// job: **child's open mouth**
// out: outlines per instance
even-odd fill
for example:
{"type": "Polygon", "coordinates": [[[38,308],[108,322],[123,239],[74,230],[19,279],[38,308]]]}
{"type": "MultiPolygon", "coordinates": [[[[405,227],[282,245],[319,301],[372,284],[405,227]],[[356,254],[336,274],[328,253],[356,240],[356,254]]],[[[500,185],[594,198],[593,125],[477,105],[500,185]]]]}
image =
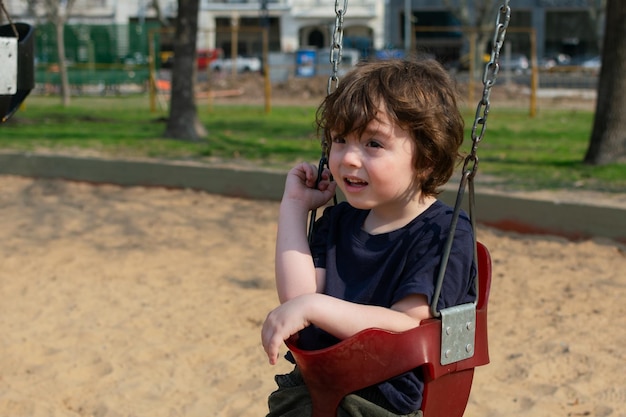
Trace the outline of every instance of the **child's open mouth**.
{"type": "Polygon", "coordinates": [[[344,178],[344,180],[345,184],[351,187],[363,187],[369,184],[365,181],[355,178],[344,178]]]}

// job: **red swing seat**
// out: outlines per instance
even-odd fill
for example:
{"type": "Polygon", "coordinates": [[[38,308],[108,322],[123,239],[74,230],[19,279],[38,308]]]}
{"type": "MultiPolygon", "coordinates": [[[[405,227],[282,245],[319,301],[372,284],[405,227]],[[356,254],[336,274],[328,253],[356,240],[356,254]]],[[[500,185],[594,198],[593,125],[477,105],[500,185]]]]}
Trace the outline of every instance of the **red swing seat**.
{"type": "Polygon", "coordinates": [[[291,339],[286,342],[293,355],[311,395],[313,406],[313,417],[335,417],[341,400],[347,395],[360,389],[371,386],[419,367],[422,368],[425,385],[421,410],[425,417],[462,417],[469,397],[475,367],[489,364],[487,329],[487,306],[491,281],[491,259],[487,247],[477,242],[477,257],[479,282],[474,349],[474,356],[446,365],[441,365],[441,347],[442,327],[440,319],[430,319],[422,321],[419,327],[400,333],[396,333],[378,329],[367,329],[328,348],[313,351],[301,350],[291,339]]]}

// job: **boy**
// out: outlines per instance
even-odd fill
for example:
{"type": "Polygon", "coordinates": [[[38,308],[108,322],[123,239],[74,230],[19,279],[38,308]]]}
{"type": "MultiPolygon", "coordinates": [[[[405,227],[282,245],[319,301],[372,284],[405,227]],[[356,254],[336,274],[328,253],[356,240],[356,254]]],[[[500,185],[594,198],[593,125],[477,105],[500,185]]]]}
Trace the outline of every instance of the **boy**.
{"type": "MultiPolygon", "coordinates": [[[[385,60],[358,64],[323,102],[317,111],[317,121],[324,143],[329,149],[329,172],[325,170],[316,188],[317,169],[308,163],[299,164],[289,172],[279,214],[276,253],[276,284],[281,305],[269,313],[262,330],[262,342],[271,364],[277,363],[280,344],[297,333],[299,345],[307,350],[324,348],[367,328],[375,327],[400,332],[418,326],[420,321],[430,317],[429,309],[453,210],[437,199],[439,188],[447,182],[453,173],[463,138],[463,119],[457,107],[454,83],[442,66],[433,60],[385,60]],[[328,208],[317,222],[311,245],[306,239],[307,212],[328,203],[337,186],[348,201],[328,208]]],[[[339,415],[419,416],[423,385],[417,370],[347,396],[340,406],[339,415]]],[[[464,214],[459,220],[441,295],[438,301],[438,309],[473,301],[475,297],[472,228],[464,214]]],[[[311,413],[310,399],[297,369],[289,375],[277,376],[279,389],[269,397],[270,416],[304,416],[311,413]]]]}

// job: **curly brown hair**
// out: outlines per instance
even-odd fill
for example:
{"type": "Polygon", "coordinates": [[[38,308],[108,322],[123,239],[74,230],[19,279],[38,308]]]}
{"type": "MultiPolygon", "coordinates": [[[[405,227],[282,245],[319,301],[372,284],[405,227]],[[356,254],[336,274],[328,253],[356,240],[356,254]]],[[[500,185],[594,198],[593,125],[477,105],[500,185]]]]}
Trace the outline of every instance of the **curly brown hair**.
{"type": "Polygon", "coordinates": [[[445,69],[436,61],[432,59],[405,58],[401,59],[367,61],[358,63],[341,81],[336,90],[327,96],[316,111],[316,123],[324,149],[330,150],[333,134],[343,136],[353,132],[362,134],[370,122],[376,119],[382,108],[394,122],[411,133],[416,145],[414,159],[417,183],[424,195],[436,195],[440,192],[439,188],[449,180],[460,157],[459,151],[464,135],[464,121],[457,105],[457,94],[455,82],[445,69]]]}

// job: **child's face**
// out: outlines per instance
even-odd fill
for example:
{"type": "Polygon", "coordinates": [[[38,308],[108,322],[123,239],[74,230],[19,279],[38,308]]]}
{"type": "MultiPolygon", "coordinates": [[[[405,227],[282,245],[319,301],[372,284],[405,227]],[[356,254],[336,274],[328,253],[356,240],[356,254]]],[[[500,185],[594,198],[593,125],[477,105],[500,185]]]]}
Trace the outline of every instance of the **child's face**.
{"type": "Polygon", "coordinates": [[[333,136],[329,159],[329,167],[339,187],[351,205],[357,208],[378,211],[386,210],[390,214],[397,213],[397,209],[403,209],[409,201],[415,198],[418,190],[414,180],[415,176],[414,157],[415,145],[410,133],[392,122],[385,112],[379,112],[379,117],[368,124],[367,128],[360,137],[357,132],[353,132],[346,137],[333,136]]]}

